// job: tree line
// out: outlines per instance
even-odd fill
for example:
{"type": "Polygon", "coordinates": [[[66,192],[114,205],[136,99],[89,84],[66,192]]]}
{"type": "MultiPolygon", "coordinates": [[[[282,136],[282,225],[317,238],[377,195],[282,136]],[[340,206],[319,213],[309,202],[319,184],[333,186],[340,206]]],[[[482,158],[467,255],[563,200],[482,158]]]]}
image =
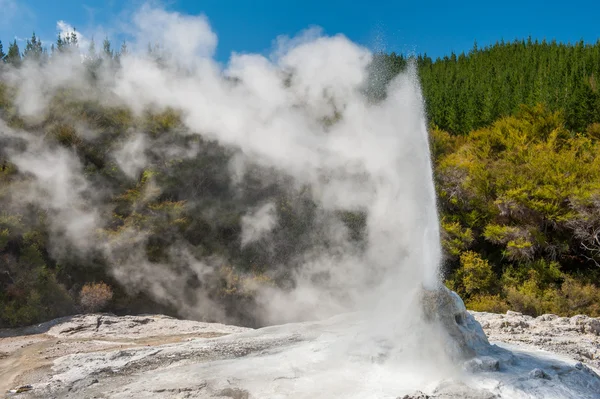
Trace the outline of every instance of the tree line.
{"type": "MultiPolygon", "coordinates": [[[[4,51],[4,47],[0,39],[0,61],[15,67],[19,67],[23,61],[30,60],[41,63],[45,63],[54,55],[72,51],[79,51],[79,39],[77,31],[73,30],[72,32],[59,34],[55,43],[51,43],[50,50],[43,46],[40,37],[39,39],[33,31],[32,37],[26,40],[25,48],[22,52],[15,38],[9,45],[6,54],[4,51]]],[[[97,50],[94,38],[92,38],[89,45],[85,56],[88,61],[93,61],[101,58],[105,58],[117,60],[123,55],[128,53],[127,43],[123,42],[119,50],[115,51],[112,47],[111,41],[107,38],[103,39],[101,52],[97,50]]]]}
{"type": "MultiPolygon", "coordinates": [[[[587,44],[582,41],[572,44],[533,40],[529,38],[510,42],[499,42],[480,49],[476,42],[470,52],[450,55],[433,60],[425,54],[416,57],[430,121],[439,128],[455,134],[466,134],[471,131],[489,125],[501,117],[510,115],[517,111],[522,103],[531,106],[542,103],[553,111],[563,110],[567,129],[582,131],[591,123],[600,122],[600,94],[598,90],[598,80],[600,76],[600,40],[593,44],[587,44]]],[[[406,67],[407,56],[392,54],[377,54],[373,67],[379,76],[379,88],[406,67]]]]}
{"type": "MultiPolygon", "coordinates": [[[[513,114],[522,104],[533,106],[539,103],[545,104],[552,111],[563,110],[567,128],[582,132],[590,123],[600,122],[600,94],[598,90],[598,80],[600,76],[600,40],[593,44],[587,44],[582,41],[572,44],[533,40],[529,38],[510,42],[501,41],[480,49],[475,42],[470,52],[454,53],[434,60],[425,54],[409,57],[392,52],[376,54],[372,64],[371,93],[376,96],[384,95],[386,84],[397,74],[405,69],[409,58],[416,60],[430,122],[439,128],[455,134],[464,134],[492,123],[501,117],[513,114]]],[[[28,58],[43,63],[55,54],[78,49],[79,44],[77,31],[66,34],[60,34],[48,51],[34,32],[21,53],[16,38],[9,46],[5,54],[0,40],[0,61],[16,66],[28,58]]],[[[105,38],[102,43],[102,49],[98,51],[93,37],[84,58],[93,66],[100,59],[117,60],[128,53],[127,43],[123,42],[119,50],[115,52],[109,39],[105,38]]],[[[166,50],[157,45],[148,44],[148,53],[159,59],[166,50]]]]}

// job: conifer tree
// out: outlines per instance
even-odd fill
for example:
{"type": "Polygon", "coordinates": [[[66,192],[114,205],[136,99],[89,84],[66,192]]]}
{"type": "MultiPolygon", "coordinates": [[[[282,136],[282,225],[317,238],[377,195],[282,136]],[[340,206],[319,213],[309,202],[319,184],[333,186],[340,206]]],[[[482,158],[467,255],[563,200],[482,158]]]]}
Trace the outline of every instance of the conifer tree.
{"type": "Polygon", "coordinates": [[[112,59],[114,55],[113,52],[113,50],[111,48],[111,44],[108,38],[105,38],[103,42],[103,54],[104,58],[108,59],[112,59]]]}
{"type": "Polygon", "coordinates": [[[75,27],[72,32],[63,34],[59,33],[57,38],[56,47],[59,52],[62,52],[67,50],[70,51],[78,47],[79,45],[78,40],[78,36],[75,27]]]}
{"type": "Polygon", "coordinates": [[[0,63],[4,62],[4,60],[6,56],[6,55],[3,50],[3,46],[1,40],[0,41],[0,63]]]}
{"type": "Polygon", "coordinates": [[[32,38],[27,41],[25,49],[23,53],[23,59],[30,59],[40,62],[44,53],[43,48],[40,40],[36,37],[35,32],[33,32],[32,38]]]}
{"type": "Polygon", "coordinates": [[[16,39],[10,45],[6,56],[5,59],[6,62],[14,66],[19,66],[21,63],[21,56],[19,48],[16,39]]]}
{"type": "Polygon", "coordinates": [[[114,59],[117,64],[121,64],[120,63],[122,57],[127,55],[128,54],[128,50],[126,42],[123,42],[121,45],[120,50],[114,54],[114,59]]]}
{"type": "Polygon", "coordinates": [[[91,41],[88,50],[88,58],[91,60],[95,60],[97,57],[95,46],[95,42],[93,37],[92,36],[91,41]]]}
{"type": "Polygon", "coordinates": [[[75,27],[74,29],[70,34],[70,45],[73,47],[78,47],[78,38],[75,27]]]}
{"type": "Polygon", "coordinates": [[[123,42],[121,46],[120,52],[120,56],[124,56],[128,54],[128,50],[127,43],[125,42],[123,42]]]}
{"type": "Polygon", "coordinates": [[[63,51],[63,49],[66,44],[64,40],[63,41],[62,36],[59,32],[56,44],[56,50],[60,52],[61,51],[63,51]]]}

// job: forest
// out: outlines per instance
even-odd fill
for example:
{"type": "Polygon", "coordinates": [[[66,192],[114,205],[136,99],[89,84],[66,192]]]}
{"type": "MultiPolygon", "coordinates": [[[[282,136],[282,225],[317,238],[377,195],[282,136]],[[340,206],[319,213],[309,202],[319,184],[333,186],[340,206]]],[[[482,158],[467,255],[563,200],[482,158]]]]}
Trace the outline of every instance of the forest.
{"type": "MultiPolygon", "coordinates": [[[[9,129],[36,132],[56,155],[68,150],[77,156],[88,182],[103,188],[101,217],[110,221],[97,230],[95,240],[113,244],[110,260],[97,247],[83,254],[76,247],[51,245],[67,232],[51,228],[47,218],[53,207],[42,197],[21,205],[14,197],[32,177],[26,165],[12,163],[2,147],[15,137],[0,137],[0,327],[23,326],[83,311],[160,312],[177,316],[202,318],[197,314],[181,311],[186,305],[149,297],[144,289],[125,286],[107,266],[130,256],[130,247],[119,248],[125,235],[134,230],[144,234],[144,241],[137,248],[148,262],[166,265],[182,279],[183,302],[196,303],[196,289],[204,285],[207,297],[223,305],[230,319],[252,327],[263,323],[252,316],[254,281],[283,287],[293,283],[282,264],[295,268],[295,256],[310,247],[327,246],[326,234],[313,234],[327,218],[338,218],[351,230],[356,249],[365,241],[365,215],[358,212],[318,214],[309,194],[301,188],[292,189],[273,171],[255,164],[255,174],[247,173],[234,189],[228,167],[235,153],[197,135],[182,134],[187,128],[178,109],[147,109],[141,115],[118,103],[108,104],[84,95],[73,95],[78,89],[67,84],[53,95],[46,112],[33,119],[21,116],[16,106],[17,90],[10,71],[25,67],[28,62],[51,63],[56,54],[77,50],[77,35],[59,37],[48,51],[34,34],[21,51],[15,40],[5,49],[0,41],[0,117],[9,129]],[[268,198],[277,198],[273,210],[280,220],[268,245],[260,241],[241,246],[245,210],[262,204],[268,198]],[[149,166],[132,179],[110,156],[114,143],[132,135],[132,131],[143,131],[153,143],[145,149],[149,166]],[[203,282],[185,269],[182,252],[200,258],[228,259],[212,268],[203,282]],[[169,146],[198,151],[193,158],[160,151],[169,146]],[[102,131],[101,135],[84,134],[87,130],[102,131]]],[[[428,117],[444,254],[443,272],[446,285],[461,295],[470,310],[503,312],[509,309],[533,315],[547,314],[600,316],[600,96],[597,80],[600,75],[600,44],[525,41],[502,42],[433,60],[426,55],[415,56],[428,117]]],[[[373,58],[366,94],[375,100],[385,97],[388,83],[408,66],[410,56],[380,53],[373,58]]],[[[99,50],[93,42],[84,61],[92,88],[101,67],[118,72],[122,57],[129,52],[125,43],[116,51],[107,38],[99,50]]],[[[148,47],[148,53],[161,63],[160,47],[148,47]]]]}

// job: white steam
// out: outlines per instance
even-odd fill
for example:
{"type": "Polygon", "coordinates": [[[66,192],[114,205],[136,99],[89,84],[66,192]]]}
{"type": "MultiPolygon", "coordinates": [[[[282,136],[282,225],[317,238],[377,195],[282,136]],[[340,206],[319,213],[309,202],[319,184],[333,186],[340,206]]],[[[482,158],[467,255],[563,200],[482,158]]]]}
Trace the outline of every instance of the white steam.
{"type": "Polygon", "coordinates": [[[267,203],[254,212],[243,216],[241,222],[242,231],[241,244],[243,247],[264,237],[277,225],[277,215],[275,205],[272,203],[267,203]]]}
{"type": "Polygon", "coordinates": [[[114,156],[115,160],[120,168],[131,178],[137,178],[147,164],[147,158],[145,152],[147,148],[147,144],[143,134],[137,134],[124,142],[119,150],[115,151],[114,156]]]}
{"type": "MultiPolygon", "coordinates": [[[[114,100],[139,114],[147,109],[177,109],[189,131],[237,152],[229,166],[235,184],[251,164],[271,169],[291,178],[297,187],[308,187],[324,228],[314,233],[318,244],[292,260],[294,265],[278,265],[290,269],[295,285],[284,289],[258,283],[257,314],[270,323],[321,318],[348,311],[370,310],[374,325],[381,327],[386,340],[400,341],[407,348],[441,333],[424,323],[415,299],[420,287],[436,288],[441,250],[423,101],[414,65],[391,83],[385,100],[374,104],[363,95],[372,53],[341,35],[328,37],[313,29],[293,39],[280,38],[271,58],[255,54],[233,55],[224,69],[211,59],[218,41],[205,16],[187,16],[145,6],[133,17],[137,51],[121,58],[121,67],[113,77],[109,71],[100,71],[101,89],[93,92],[103,104],[114,100]],[[366,213],[366,248],[359,248],[350,238],[350,230],[338,219],[326,216],[330,211],[349,211],[366,213]],[[161,65],[145,54],[147,41],[162,43],[167,52],[161,65]]],[[[206,295],[205,286],[213,284],[220,260],[199,256],[184,244],[178,247],[172,264],[149,261],[144,251],[145,235],[125,227],[115,236],[96,242],[90,235],[105,223],[98,215],[103,206],[93,195],[83,195],[92,188],[71,153],[65,150],[48,150],[29,144],[24,152],[11,152],[8,157],[20,170],[33,173],[32,188],[21,199],[52,208],[52,226],[69,242],[84,249],[83,240],[101,251],[112,264],[114,275],[129,289],[146,292],[158,300],[179,307],[183,315],[225,319],[225,312],[206,295]],[[185,282],[193,277],[201,282],[196,292],[188,292],[185,282]],[[196,298],[190,307],[189,296],[196,298]]],[[[43,115],[55,90],[65,85],[82,88],[70,93],[81,98],[87,97],[84,68],[78,58],[68,55],[42,67],[32,64],[8,73],[9,81],[18,86],[17,109],[25,116],[43,115]]],[[[145,166],[152,143],[141,132],[116,146],[111,156],[124,173],[134,179],[145,166]]],[[[259,209],[249,209],[241,222],[241,246],[268,239],[279,221],[275,206],[269,202],[259,209]]],[[[434,344],[426,354],[437,361],[442,355],[434,344]]],[[[181,149],[165,144],[162,154],[181,153],[181,149]]],[[[162,190],[152,181],[146,199],[162,190]]]]}
{"type": "Polygon", "coordinates": [[[37,205],[46,212],[49,218],[50,238],[56,256],[70,249],[80,250],[82,254],[93,248],[95,244],[94,230],[101,224],[100,216],[96,207],[91,205],[94,193],[89,183],[82,174],[82,166],[74,154],[63,148],[48,148],[42,139],[30,133],[11,129],[0,119],[0,140],[17,140],[21,145],[17,149],[6,146],[5,150],[9,158],[21,172],[28,176],[11,195],[14,203],[21,204],[29,203],[37,205]]]}

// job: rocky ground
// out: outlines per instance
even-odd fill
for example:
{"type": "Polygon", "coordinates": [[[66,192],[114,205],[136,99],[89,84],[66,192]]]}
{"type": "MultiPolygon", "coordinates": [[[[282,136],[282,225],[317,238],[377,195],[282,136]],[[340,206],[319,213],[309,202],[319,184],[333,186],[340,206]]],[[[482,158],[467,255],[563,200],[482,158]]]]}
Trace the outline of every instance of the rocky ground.
{"type": "Polygon", "coordinates": [[[51,367],[54,361],[65,356],[92,353],[105,353],[133,349],[140,349],[188,341],[194,339],[207,339],[245,331],[246,328],[213,323],[204,323],[177,319],[160,315],[136,316],[126,316],[120,317],[102,314],[93,314],[63,318],[27,328],[0,330],[0,392],[6,392],[8,396],[13,396],[20,387],[23,392],[29,391],[28,386],[47,380],[53,372],[51,367]]]}
{"type": "Polygon", "coordinates": [[[505,314],[499,314],[471,312],[481,325],[489,340],[493,341],[527,346],[541,349],[551,352],[565,355],[600,371],[600,319],[580,315],[572,317],[561,317],[550,314],[540,316],[536,318],[509,311],[505,314]]]}
{"type": "MultiPolygon", "coordinates": [[[[317,323],[305,323],[254,330],[239,327],[181,320],[159,315],[118,317],[110,315],[97,314],[65,318],[24,329],[0,330],[0,389],[7,397],[104,398],[130,398],[145,397],[168,398],[226,398],[243,399],[260,398],[311,397],[311,395],[290,395],[296,384],[329,384],[333,378],[357,378],[348,373],[321,380],[316,379],[321,372],[332,368],[325,363],[320,371],[314,358],[306,357],[306,352],[317,358],[323,349],[334,346],[340,331],[336,320],[317,323]],[[274,387],[268,396],[252,396],[264,379],[266,375],[274,387]],[[314,369],[312,374],[300,375],[307,364],[314,369]],[[240,364],[233,360],[247,358],[237,375],[235,369],[240,364]],[[303,355],[303,363],[293,363],[303,355]]],[[[542,350],[574,360],[571,366],[552,366],[556,372],[555,382],[573,370],[577,378],[600,371],[600,320],[583,316],[569,318],[547,315],[534,318],[513,312],[498,314],[470,312],[480,323],[491,342],[512,345],[531,351],[542,350]]],[[[406,398],[496,398],[492,391],[479,391],[453,384],[449,390],[441,386],[431,395],[409,394],[406,398]]],[[[531,367],[530,377],[539,381],[552,380],[551,372],[531,367]]],[[[600,397],[600,379],[591,379],[589,398],[600,397]],[[598,386],[598,396],[593,395],[598,386]]],[[[498,368],[496,360],[489,366],[484,358],[477,367],[498,368]]]]}

